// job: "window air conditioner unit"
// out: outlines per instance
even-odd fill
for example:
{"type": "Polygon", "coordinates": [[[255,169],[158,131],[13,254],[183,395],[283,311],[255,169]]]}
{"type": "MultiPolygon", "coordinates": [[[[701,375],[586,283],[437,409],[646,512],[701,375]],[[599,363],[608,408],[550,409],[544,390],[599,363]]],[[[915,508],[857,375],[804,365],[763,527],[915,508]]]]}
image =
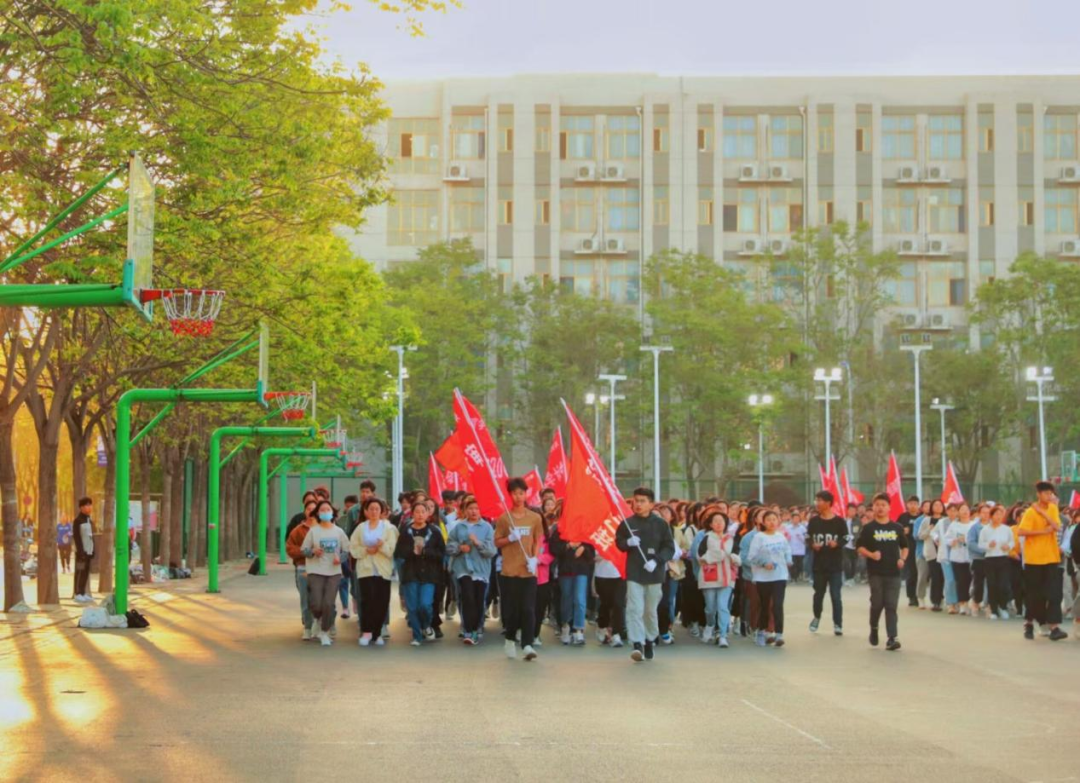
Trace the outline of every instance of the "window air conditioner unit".
{"type": "Polygon", "coordinates": [[[921,315],[919,311],[911,310],[907,310],[898,312],[897,319],[902,329],[918,329],[921,325],[921,315]]]}
{"type": "Polygon", "coordinates": [[[602,179],[605,181],[626,181],[625,172],[623,164],[613,163],[611,164],[606,164],[603,168],[603,174],[602,179]]]}
{"type": "Polygon", "coordinates": [[[769,251],[774,255],[784,255],[787,250],[787,241],[782,239],[772,239],[769,243],[769,251]]]}
{"type": "Polygon", "coordinates": [[[467,166],[463,163],[458,161],[451,161],[447,169],[444,180],[452,182],[461,182],[468,181],[470,178],[467,170],[467,166]]]}
{"type": "Polygon", "coordinates": [[[741,248],[739,252],[740,255],[759,255],[762,251],[762,240],[755,238],[742,240],[741,248]]]}
{"type": "Polygon", "coordinates": [[[925,181],[938,182],[946,182],[950,181],[946,167],[939,164],[929,166],[926,171],[925,181]]]}
{"type": "Polygon", "coordinates": [[[594,181],[596,178],[596,166],[593,162],[579,165],[576,167],[575,178],[576,181],[594,181]]]}
{"type": "Polygon", "coordinates": [[[1080,257],[1080,240],[1069,240],[1061,242],[1061,248],[1060,255],[1070,257],[1080,257]]]}
{"type": "Polygon", "coordinates": [[[622,238],[607,238],[604,244],[605,252],[610,253],[626,253],[625,243],[622,238]]]}
{"type": "Polygon", "coordinates": [[[949,255],[949,246],[946,240],[940,239],[931,239],[928,241],[927,254],[932,255],[949,255]]]}
{"type": "Polygon", "coordinates": [[[919,255],[918,241],[914,239],[901,239],[898,244],[898,255],[919,255]]]}
{"type": "Polygon", "coordinates": [[[756,181],[758,178],[758,168],[756,163],[740,164],[739,173],[739,181],[756,181]]]}
{"type": "Polygon", "coordinates": [[[941,330],[945,330],[950,329],[948,315],[943,313],[934,313],[929,316],[927,325],[930,329],[941,330]]]}
{"type": "Polygon", "coordinates": [[[594,253],[598,251],[599,247],[599,242],[597,238],[593,237],[579,240],[575,250],[578,253],[594,253]]]}
{"type": "Polygon", "coordinates": [[[1061,173],[1059,181],[1064,182],[1080,182],[1080,165],[1074,165],[1067,165],[1062,167],[1061,173]]]}
{"type": "Polygon", "coordinates": [[[769,179],[775,181],[790,181],[791,179],[786,166],[782,164],[773,164],[769,166],[769,179]]]}
{"type": "Polygon", "coordinates": [[[901,166],[898,173],[897,180],[899,182],[914,182],[918,181],[918,171],[917,167],[908,165],[909,166],[901,166]]]}

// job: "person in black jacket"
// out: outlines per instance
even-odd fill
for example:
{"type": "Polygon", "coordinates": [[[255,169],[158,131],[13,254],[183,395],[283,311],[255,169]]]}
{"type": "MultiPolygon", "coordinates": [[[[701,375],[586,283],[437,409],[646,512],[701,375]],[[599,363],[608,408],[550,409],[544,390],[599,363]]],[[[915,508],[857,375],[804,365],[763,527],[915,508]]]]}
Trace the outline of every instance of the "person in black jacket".
{"type": "Polygon", "coordinates": [[[585,644],[585,617],[591,567],[596,555],[595,548],[589,543],[563,540],[557,523],[550,531],[548,539],[550,550],[557,561],[561,603],[560,614],[562,620],[561,637],[562,644],[580,646],[585,644]]]}
{"type": "Polygon", "coordinates": [[[410,628],[413,634],[412,646],[420,646],[425,638],[432,640],[436,637],[431,626],[435,588],[441,577],[443,560],[445,553],[445,541],[438,527],[428,524],[431,514],[427,504],[419,503],[412,508],[411,523],[402,530],[394,554],[395,559],[400,563],[400,588],[405,600],[410,628]]]}
{"type": "Polygon", "coordinates": [[[94,553],[93,530],[91,518],[93,504],[91,498],[83,497],[78,502],[79,512],[73,523],[73,536],[75,547],[74,598],[77,603],[90,603],[94,600],[90,594],[90,579],[91,561],[94,553]]]}
{"type": "Polygon", "coordinates": [[[631,655],[632,661],[652,660],[654,652],[654,642],[659,635],[657,610],[661,597],[667,562],[675,557],[675,542],[669,525],[652,511],[656,498],[651,488],[639,487],[633,491],[631,503],[635,515],[621,522],[616,535],[616,547],[627,554],[626,568],[627,592],[626,625],[633,648],[631,655]]]}

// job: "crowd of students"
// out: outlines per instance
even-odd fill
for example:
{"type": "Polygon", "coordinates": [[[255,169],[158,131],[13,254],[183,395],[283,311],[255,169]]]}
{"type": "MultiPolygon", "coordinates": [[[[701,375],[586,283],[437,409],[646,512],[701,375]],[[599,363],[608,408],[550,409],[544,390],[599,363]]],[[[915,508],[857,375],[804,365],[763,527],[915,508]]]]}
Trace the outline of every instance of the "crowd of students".
{"type": "Polygon", "coordinates": [[[1080,560],[1080,531],[1067,510],[1060,510],[1052,483],[1038,482],[1035,503],[1005,507],[988,501],[974,506],[908,498],[906,511],[893,521],[889,497],[877,494],[869,506],[853,506],[845,518],[834,512],[834,497],[827,491],[818,492],[813,509],[719,500],[656,502],[651,488],[637,488],[630,499],[632,514],[616,529],[615,546],[626,555],[625,576],[588,541],[572,540],[560,530],[562,502],[545,489],[538,509],[526,505],[526,481],[514,477],[506,483],[511,506],[494,522],[483,518],[476,498],[465,492],[444,492],[438,503],[421,490],[402,494],[396,512],[377,495],[374,482],[363,481],[359,497],[349,496],[339,513],[322,487],[304,495],[304,509],[289,522],[286,547],[295,571],[304,639],[333,645],[340,619],[358,615],[358,646],[384,646],[388,640],[392,582],[396,580],[413,647],[444,639],[443,622],[460,613],[458,638],[466,645],[477,646],[497,622],[507,658],[537,658],[544,624],[552,626],[555,640],[568,647],[586,645],[587,622],[595,623],[597,643],[617,649],[629,644],[633,662],[652,661],[658,647],[674,644],[672,629],[677,621],[702,643],[728,648],[736,637],[778,649],[787,643],[784,613],[788,583],[806,581],[812,585],[812,633],[819,631],[828,592],[834,635],[844,635],[843,588],[859,578],[870,584],[869,643],[878,647],[883,614],[886,651],[900,650],[898,605],[904,588],[911,608],[999,620],[1022,616],[1024,638],[1034,639],[1036,626],[1054,642],[1068,637],[1061,625],[1065,615],[1080,621],[1076,563],[1080,560]]]}

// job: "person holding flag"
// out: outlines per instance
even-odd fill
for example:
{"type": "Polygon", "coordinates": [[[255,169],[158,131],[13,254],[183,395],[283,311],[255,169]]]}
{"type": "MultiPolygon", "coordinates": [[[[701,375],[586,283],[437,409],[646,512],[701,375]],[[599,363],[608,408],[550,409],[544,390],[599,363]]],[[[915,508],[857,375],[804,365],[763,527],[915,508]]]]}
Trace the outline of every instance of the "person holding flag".
{"type": "Polygon", "coordinates": [[[505,636],[504,650],[507,657],[514,660],[517,656],[516,643],[519,634],[525,661],[531,661],[538,657],[533,645],[536,626],[535,617],[539,547],[543,531],[541,516],[526,506],[528,486],[523,478],[515,477],[507,481],[506,488],[511,500],[511,507],[497,520],[495,528],[495,544],[502,554],[501,589],[502,612],[505,636]]]}
{"type": "Polygon", "coordinates": [[[616,533],[616,547],[627,554],[626,565],[627,592],[626,626],[633,649],[631,659],[636,662],[653,659],[654,644],[659,636],[658,607],[661,598],[667,563],[675,557],[675,542],[669,525],[653,511],[655,496],[652,489],[638,486],[632,493],[631,503],[634,515],[623,520],[616,533]]]}

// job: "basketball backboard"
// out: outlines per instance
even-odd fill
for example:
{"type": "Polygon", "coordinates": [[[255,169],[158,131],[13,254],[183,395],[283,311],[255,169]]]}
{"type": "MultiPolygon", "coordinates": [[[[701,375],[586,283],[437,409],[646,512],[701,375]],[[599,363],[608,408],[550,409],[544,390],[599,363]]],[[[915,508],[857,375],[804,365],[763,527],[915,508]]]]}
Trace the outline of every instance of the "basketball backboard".
{"type": "Polygon", "coordinates": [[[269,401],[265,399],[265,394],[272,390],[269,377],[270,357],[270,334],[269,325],[265,320],[260,323],[258,354],[258,373],[257,388],[260,402],[265,406],[269,407],[269,401]]]}
{"type": "Polygon", "coordinates": [[[141,302],[140,291],[153,288],[153,262],[155,186],[141,159],[136,153],[129,160],[127,250],[124,273],[124,284],[131,304],[149,320],[153,314],[153,302],[141,302]]]}

